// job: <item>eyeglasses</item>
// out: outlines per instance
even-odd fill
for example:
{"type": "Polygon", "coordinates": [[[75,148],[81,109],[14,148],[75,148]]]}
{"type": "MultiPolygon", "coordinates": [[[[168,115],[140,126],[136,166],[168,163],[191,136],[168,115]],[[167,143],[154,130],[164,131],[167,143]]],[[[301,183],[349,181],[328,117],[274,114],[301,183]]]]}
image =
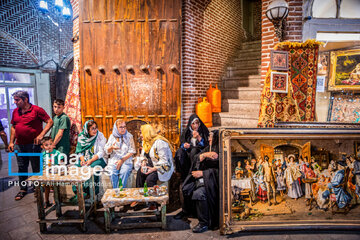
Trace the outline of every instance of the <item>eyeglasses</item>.
{"type": "Polygon", "coordinates": [[[120,126],[117,128],[124,129],[127,127],[125,126],[120,126]]]}
{"type": "Polygon", "coordinates": [[[99,128],[95,127],[91,127],[90,130],[91,131],[97,130],[99,128]]]}

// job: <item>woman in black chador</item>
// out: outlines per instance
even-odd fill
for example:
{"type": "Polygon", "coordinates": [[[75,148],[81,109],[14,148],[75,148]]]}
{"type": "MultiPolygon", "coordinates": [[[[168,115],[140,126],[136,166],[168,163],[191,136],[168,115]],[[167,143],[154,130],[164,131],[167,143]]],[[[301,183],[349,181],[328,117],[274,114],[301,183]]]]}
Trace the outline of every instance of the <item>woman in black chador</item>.
{"type": "Polygon", "coordinates": [[[195,207],[197,216],[199,223],[191,230],[195,233],[199,233],[207,231],[209,229],[217,229],[219,225],[219,180],[218,176],[219,162],[219,140],[218,131],[214,131],[210,133],[209,142],[209,146],[207,147],[200,153],[195,156],[191,166],[190,173],[183,183],[183,194],[192,200],[190,205],[184,205],[183,208],[189,210],[195,207]]]}
{"type": "Polygon", "coordinates": [[[188,174],[191,165],[191,161],[195,155],[199,153],[203,149],[208,146],[208,139],[209,131],[204,124],[196,114],[190,116],[186,129],[183,132],[180,139],[181,144],[180,148],[176,151],[175,157],[176,171],[181,174],[181,181],[182,183],[188,174]]]}

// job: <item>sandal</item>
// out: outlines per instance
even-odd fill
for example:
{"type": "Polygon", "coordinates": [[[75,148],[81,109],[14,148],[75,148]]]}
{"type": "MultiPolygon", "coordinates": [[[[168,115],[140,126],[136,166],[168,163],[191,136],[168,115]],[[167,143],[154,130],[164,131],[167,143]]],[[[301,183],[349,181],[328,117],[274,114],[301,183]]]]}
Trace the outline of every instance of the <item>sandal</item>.
{"type": "Polygon", "coordinates": [[[53,205],[49,202],[45,202],[44,209],[46,209],[52,206],[53,205]]]}
{"type": "Polygon", "coordinates": [[[21,191],[19,192],[18,193],[15,197],[15,200],[18,201],[22,199],[27,193],[28,192],[21,191]]]}
{"type": "Polygon", "coordinates": [[[135,202],[135,201],[131,203],[130,206],[132,208],[136,207],[138,204],[138,202],[135,202]]]}

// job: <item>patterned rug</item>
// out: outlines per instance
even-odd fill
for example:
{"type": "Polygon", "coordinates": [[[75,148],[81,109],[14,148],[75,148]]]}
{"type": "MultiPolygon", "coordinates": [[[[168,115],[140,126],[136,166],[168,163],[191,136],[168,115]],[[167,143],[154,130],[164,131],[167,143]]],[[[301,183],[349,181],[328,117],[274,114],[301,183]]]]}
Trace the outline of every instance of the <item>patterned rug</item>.
{"type": "Polygon", "coordinates": [[[70,136],[71,147],[71,151],[70,152],[74,151],[75,148],[77,143],[77,137],[79,133],[79,130],[81,130],[81,119],[80,96],[80,92],[79,85],[80,87],[79,69],[78,71],[79,62],[78,64],[74,64],[74,68],[71,79],[69,85],[65,101],[65,107],[64,112],[67,114],[71,121],[70,136]]]}
{"type": "Polygon", "coordinates": [[[258,127],[273,127],[275,122],[282,121],[316,121],[315,106],[316,82],[316,77],[318,53],[320,43],[313,40],[309,40],[303,43],[287,42],[280,43],[273,49],[278,50],[289,51],[289,89],[288,93],[276,93],[270,92],[270,75],[271,71],[269,68],[265,81],[264,87],[261,96],[261,104],[259,116],[258,127]]]}

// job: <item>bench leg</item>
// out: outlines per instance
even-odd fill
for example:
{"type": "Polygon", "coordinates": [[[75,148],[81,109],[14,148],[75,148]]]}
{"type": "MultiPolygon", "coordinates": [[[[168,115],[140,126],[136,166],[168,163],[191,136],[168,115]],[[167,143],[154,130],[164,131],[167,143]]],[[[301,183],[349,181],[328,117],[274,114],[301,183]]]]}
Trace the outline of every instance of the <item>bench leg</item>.
{"type": "Polygon", "coordinates": [[[86,232],[86,211],[84,197],[83,191],[83,187],[81,183],[79,183],[77,187],[77,194],[79,210],[80,218],[84,220],[84,221],[81,225],[81,230],[84,232],[86,232]]]}
{"type": "MultiPolygon", "coordinates": [[[[40,185],[38,186],[36,186],[37,199],[38,215],[39,220],[44,220],[45,218],[45,214],[43,198],[43,193],[40,185]]],[[[46,231],[47,229],[46,223],[39,223],[40,231],[42,233],[46,231]]]]}
{"type": "Polygon", "coordinates": [[[111,216],[110,210],[109,208],[106,208],[104,212],[104,216],[105,228],[106,233],[110,233],[111,216]]]}
{"type": "Polygon", "coordinates": [[[162,229],[165,230],[166,228],[166,223],[167,225],[166,220],[166,205],[164,205],[163,207],[162,205],[161,211],[161,215],[162,229]]]}
{"type": "Polygon", "coordinates": [[[60,192],[60,186],[54,186],[54,196],[56,207],[56,215],[57,217],[61,217],[62,215],[61,209],[60,192]]]}

